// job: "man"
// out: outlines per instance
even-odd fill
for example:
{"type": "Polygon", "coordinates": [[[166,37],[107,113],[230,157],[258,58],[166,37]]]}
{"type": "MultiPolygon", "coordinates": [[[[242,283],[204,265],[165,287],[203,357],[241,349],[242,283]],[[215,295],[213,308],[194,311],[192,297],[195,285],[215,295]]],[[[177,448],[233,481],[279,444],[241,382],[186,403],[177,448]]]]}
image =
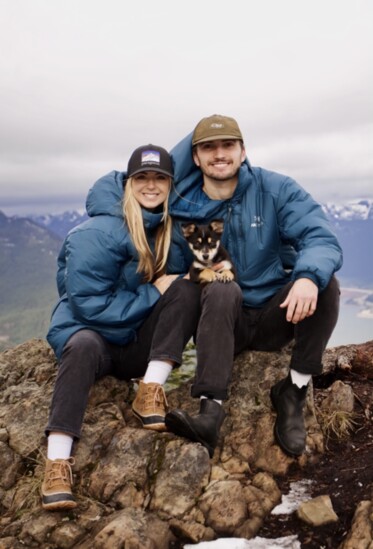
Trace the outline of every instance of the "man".
{"type": "Polygon", "coordinates": [[[342,265],[342,251],[319,204],[291,178],[250,165],[247,159],[242,134],[236,121],[230,117],[215,115],[200,120],[193,132],[172,150],[175,170],[176,191],[171,201],[171,212],[175,218],[185,222],[205,223],[219,218],[224,220],[223,244],[230,254],[237,271],[237,283],[213,282],[204,286],[201,299],[202,311],[196,338],[197,348],[197,368],[191,396],[201,398],[200,413],[193,417],[182,410],[173,410],[166,415],[166,425],[174,433],[202,443],[212,456],[225,415],[221,402],[227,398],[234,356],[245,349],[276,351],[294,339],[289,375],[271,388],[271,399],[276,412],[275,439],[282,449],[291,456],[299,456],[304,451],[306,439],[303,412],[309,379],[322,371],[322,354],[337,322],[339,305],[339,286],[333,275],[342,265]]]}

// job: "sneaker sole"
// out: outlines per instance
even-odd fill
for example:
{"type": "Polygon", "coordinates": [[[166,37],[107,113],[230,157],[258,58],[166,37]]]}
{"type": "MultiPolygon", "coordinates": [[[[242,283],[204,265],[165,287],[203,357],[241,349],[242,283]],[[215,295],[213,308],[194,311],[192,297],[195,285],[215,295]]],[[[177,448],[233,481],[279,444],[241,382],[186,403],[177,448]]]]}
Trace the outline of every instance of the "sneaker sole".
{"type": "Polygon", "coordinates": [[[57,496],[43,496],[42,503],[42,508],[45,510],[54,511],[63,510],[67,510],[72,509],[77,507],[76,501],[72,499],[66,499],[56,500],[55,497],[57,496]],[[50,498],[54,500],[51,501],[45,501],[50,498]]]}
{"type": "Polygon", "coordinates": [[[159,432],[168,430],[167,429],[164,419],[164,417],[162,421],[159,416],[150,416],[149,418],[145,418],[139,414],[133,409],[132,408],[132,412],[135,417],[140,421],[144,429],[154,430],[159,432]]]}

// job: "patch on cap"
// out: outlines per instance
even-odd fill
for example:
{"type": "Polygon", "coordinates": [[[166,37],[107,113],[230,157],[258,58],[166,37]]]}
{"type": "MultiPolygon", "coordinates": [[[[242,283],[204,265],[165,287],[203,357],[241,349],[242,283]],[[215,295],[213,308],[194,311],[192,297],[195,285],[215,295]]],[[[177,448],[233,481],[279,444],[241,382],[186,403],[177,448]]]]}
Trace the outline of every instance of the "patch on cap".
{"type": "Polygon", "coordinates": [[[167,151],[163,148],[153,144],[147,144],[147,145],[139,147],[133,152],[129,160],[127,170],[127,176],[128,178],[141,172],[148,171],[154,171],[161,173],[173,178],[173,167],[171,158],[167,151]]]}
{"type": "Polygon", "coordinates": [[[147,163],[153,163],[160,164],[160,152],[153,150],[146,150],[142,152],[141,158],[141,162],[142,164],[147,163]]]}

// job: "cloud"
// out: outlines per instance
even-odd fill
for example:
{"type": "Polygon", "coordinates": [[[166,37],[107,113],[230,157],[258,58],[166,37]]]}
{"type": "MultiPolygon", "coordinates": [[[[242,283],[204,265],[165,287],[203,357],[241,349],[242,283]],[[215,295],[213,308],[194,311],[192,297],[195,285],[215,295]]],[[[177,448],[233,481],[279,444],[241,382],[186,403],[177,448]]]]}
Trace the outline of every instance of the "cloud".
{"type": "Polygon", "coordinates": [[[315,0],[311,4],[292,0],[233,0],[228,4],[222,0],[192,0],[183,3],[163,0],[155,4],[149,0],[130,4],[117,0],[82,0],[78,1],[15,0],[5,3],[0,46],[8,54],[0,60],[2,119],[0,130],[0,197],[44,196],[67,192],[83,195],[95,179],[112,169],[123,169],[132,150],[140,144],[154,142],[170,148],[192,130],[201,117],[217,112],[236,117],[243,131],[252,164],[285,172],[312,187],[311,192],[320,197],[337,192],[346,197],[353,189],[362,195],[368,194],[373,171],[369,145],[372,141],[373,37],[370,26],[373,13],[373,4],[368,0],[349,2],[315,0]]]}

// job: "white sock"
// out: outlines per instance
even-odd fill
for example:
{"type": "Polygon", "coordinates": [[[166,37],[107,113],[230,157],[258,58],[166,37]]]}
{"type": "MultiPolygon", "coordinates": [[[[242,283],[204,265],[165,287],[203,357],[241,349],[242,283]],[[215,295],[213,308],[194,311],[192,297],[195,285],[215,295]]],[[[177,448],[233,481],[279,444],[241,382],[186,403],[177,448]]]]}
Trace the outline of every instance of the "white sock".
{"type": "MultiPolygon", "coordinates": [[[[215,399],[211,399],[213,400],[219,404],[222,405],[222,400],[215,399]]],[[[201,395],[200,397],[201,401],[203,399],[207,399],[208,397],[204,395],[201,395]]]]}
{"type": "Polygon", "coordinates": [[[151,360],[148,365],[143,381],[145,383],[156,383],[162,385],[166,382],[168,377],[172,370],[172,366],[168,363],[164,361],[156,360],[151,360]]]}
{"type": "Polygon", "coordinates": [[[51,460],[60,459],[64,459],[66,460],[70,458],[73,441],[73,439],[71,436],[61,433],[51,433],[48,437],[48,441],[47,458],[51,460]]]}
{"type": "Polygon", "coordinates": [[[310,380],[312,376],[308,374],[303,374],[291,369],[290,371],[291,377],[293,384],[297,385],[297,387],[301,388],[306,385],[307,385],[310,380]]]}

